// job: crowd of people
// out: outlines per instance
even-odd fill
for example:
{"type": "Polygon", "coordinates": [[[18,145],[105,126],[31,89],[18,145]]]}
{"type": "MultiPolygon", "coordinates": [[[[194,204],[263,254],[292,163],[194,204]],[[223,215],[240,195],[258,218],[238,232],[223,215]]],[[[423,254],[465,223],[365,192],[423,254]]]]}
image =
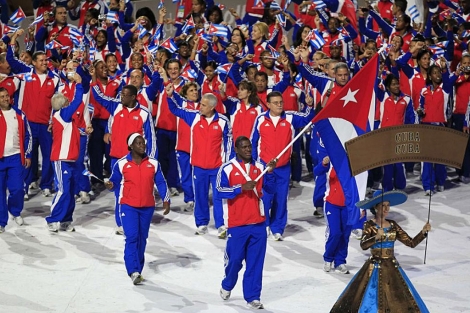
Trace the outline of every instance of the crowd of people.
{"type": "MultiPolygon", "coordinates": [[[[20,8],[11,15],[5,0],[1,0],[0,95],[0,232],[4,232],[10,215],[17,224],[23,225],[21,214],[24,204],[32,195],[53,196],[50,215],[45,218],[50,232],[74,231],[73,214],[76,203],[89,204],[107,187],[115,193],[116,234],[126,235],[126,267],[134,283],[140,283],[146,239],[155,201],[153,187],[157,186],[167,214],[170,207],[170,199],[183,193],[186,211],[194,211],[196,235],[204,235],[208,231],[211,204],[219,238],[233,237],[227,241],[227,254],[234,263],[227,260],[226,277],[222,283],[221,297],[228,300],[243,259],[250,260],[250,274],[261,276],[260,256],[239,253],[240,248],[254,240],[262,252],[266,238],[260,229],[265,225],[275,241],[282,241],[288,218],[288,189],[300,187],[303,162],[315,184],[313,199],[313,216],[320,218],[327,216],[327,237],[324,270],[348,274],[346,263],[348,240],[352,230],[361,238],[363,219],[355,225],[346,225],[345,194],[314,125],[284,154],[278,155],[293,139],[375,55],[379,54],[380,68],[376,83],[377,99],[374,128],[423,123],[468,133],[470,92],[470,0],[450,1],[426,1],[421,23],[416,23],[405,0],[383,0],[360,7],[350,0],[281,1],[247,0],[245,15],[210,0],[180,0],[172,20],[162,0],[156,8],[142,7],[135,12],[131,1],[72,0],[68,1],[34,0],[34,22],[24,28],[24,13],[20,8]],[[267,165],[270,169],[265,181],[257,179],[267,165]],[[227,9],[236,23],[230,24],[223,20],[227,9]],[[171,36],[164,32],[169,24],[172,28],[171,36]],[[245,204],[253,209],[242,213],[245,204]],[[24,40],[24,49],[20,48],[19,40],[24,40]]],[[[401,163],[370,170],[368,185],[372,191],[381,185],[384,192],[405,189],[408,175],[420,169],[424,195],[431,196],[435,191],[443,192],[447,173],[445,165],[401,163]]],[[[463,165],[457,172],[462,183],[470,183],[470,149],[468,145],[463,165]]],[[[260,308],[260,286],[247,289],[245,298],[252,307],[260,308]]]]}

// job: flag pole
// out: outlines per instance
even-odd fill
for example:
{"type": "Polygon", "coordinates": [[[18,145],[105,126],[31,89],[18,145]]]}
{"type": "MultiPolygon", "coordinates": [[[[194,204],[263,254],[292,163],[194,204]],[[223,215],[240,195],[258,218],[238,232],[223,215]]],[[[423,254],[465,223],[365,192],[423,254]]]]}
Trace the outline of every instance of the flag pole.
{"type": "MultiPolygon", "coordinates": [[[[431,205],[432,195],[432,191],[430,189],[428,208],[428,213],[427,222],[428,224],[430,219],[431,205]]],[[[428,238],[429,232],[426,237],[425,246],[424,260],[424,264],[426,264],[427,252],[428,242],[428,238]]],[[[431,178],[432,176],[432,170],[434,166],[434,164],[431,164],[430,168],[430,172],[429,174],[431,178]]],[[[422,165],[424,168],[424,163],[422,165]]]]}
{"type": "MultiPolygon", "coordinates": [[[[275,160],[278,160],[297,140],[299,138],[307,131],[312,124],[312,121],[310,121],[303,129],[303,130],[299,132],[299,134],[295,136],[295,137],[280,153],[276,156],[275,160]]],[[[268,165],[263,171],[255,180],[256,182],[264,176],[271,168],[268,165]]]]}

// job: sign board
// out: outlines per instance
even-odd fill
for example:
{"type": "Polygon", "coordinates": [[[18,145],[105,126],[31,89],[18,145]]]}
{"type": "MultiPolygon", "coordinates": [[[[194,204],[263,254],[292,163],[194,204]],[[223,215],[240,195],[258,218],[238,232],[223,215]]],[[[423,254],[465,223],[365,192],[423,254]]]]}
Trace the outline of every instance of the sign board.
{"type": "Polygon", "coordinates": [[[469,135],[449,128],[430,125],[412,124],[384,128],[367,133],[346,142],[345,146],[348,156],[352,175],[356,175],[367,170],[389,164],[404,162],[426,162],[442,164],[458,168],[461,168],[468,140],[469,135]]]}

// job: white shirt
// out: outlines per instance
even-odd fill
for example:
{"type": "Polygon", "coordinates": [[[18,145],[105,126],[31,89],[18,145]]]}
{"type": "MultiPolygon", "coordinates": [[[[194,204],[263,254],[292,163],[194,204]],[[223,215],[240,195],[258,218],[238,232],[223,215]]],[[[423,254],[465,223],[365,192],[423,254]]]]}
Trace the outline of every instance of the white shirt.
{"type": "Polygon", "coordinates": [[[3,157],[10,156],[21,153],[20,147],[19,128],[17,118],[16,111],[12,109],[4,111],[4,110],[1,111],[4,116],[6,124],[5,144],[3,157]]]}
{"type": "Polygon", "coordinates": [[[40,80],[41,84],[41,86],[42,86],[46,79],[47,75],[47,73],[45,74],[37,74],[40,80]]]}
{"type": "Polygon", "coordinates": [[[275,127],[276,127],[280,119],[280,116],[274,116],[270,115],[270,117],[275,127]]]}

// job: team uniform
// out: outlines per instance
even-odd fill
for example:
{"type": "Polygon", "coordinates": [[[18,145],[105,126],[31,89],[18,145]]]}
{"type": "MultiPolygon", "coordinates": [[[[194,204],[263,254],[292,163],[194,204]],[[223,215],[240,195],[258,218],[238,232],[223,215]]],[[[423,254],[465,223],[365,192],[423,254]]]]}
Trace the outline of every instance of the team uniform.
{"type": "MultiPolygon", "coordinates": [[[[288,112],[284,112],[277,118],[273,118],[270,114],[270,110],[259,115],[256,120],[253,129],[251,140],[253,148],[253,158],[261,163],[266,164],[273,159],[293,140],[295,133],[295,129],[305,127],[313,118],[316,112],[307,107],[306,113],[288,112]]],[[[292,149],[290,149],[280,157],[276,167],[273,171],[277,188],[273,195],[264,194],[263,199],[266,215],[271,217],[266,220],[266,224],[270,227],[273,234],[283,234],[287,221],[287,201],[291,168],[290,159],[292,149]]]]}
{"type": "Polygon", "coordinates": [[[270,172],[258,181],[254,190],[242,190],[242,185],[248,181],[254,181],[265,168],[262,164],[252,160],[248,165],[235,158],[222,165],[217,175],[217,187],[218,197],[223,198],[224,215],[225,223],[228,228],[228,236],[225,253],[225,276],[221,283],[223,290],[230,291],[237,285],[238,273],[242,267],[242,262],[245,261],[246,267],[243,280],[243,287],[244,299],[249,303],[255,300],[260,300],[262,284],[262,274],[266,250],[267,238],[263,205],[261,199],[263,192],[273,192],[275,188],[273,176],[270,172]]]}
{"type": "Polygon", "coordinates": [[[38,148],[41,147],[42,163],[40,187],[43,190],[47,189],[52,190],[53,178],[53,171],[51,161],[52,136],[48,129],[52,110],[51,105],[51,99],[55,92],[59,81],[59,77],[49,70],[46,74],[37,74],[33,67],[25,64],[14,57],[13,50],[14,46],[10,45],[8,49],[6,58],[14,73],[19,74],[31,75],[31,81],[26,80],[20,84],[17,97],[15,99],[15,105],[26,114],[31,128],[32,138],[31,166],[26,171],[25,183],[27,187],[34,181],[36,181],[36,174],[38,170],[38,148]]]}
{"type": "MultiPolygon", "coordinates": [[[[175,100],[172,98],[168,98],[168,105],[170,110],[173,114],[186,122],[191,127],[191,140],[190,163],[193,167],[193,184],[195,195],[195,202],[194,215],[197,228],[203,227],[208,225],[210,218],[208,193],[209,195],[209,184],[213,185],[213,195],[215,195],[216,178],[218,169],[227,159],[230,154],[232,137],[230,123],[226,117],[215,112],[212,118],[207,118],[198,112],[177,107],[175,100]]],[[[222,213],[222,204],[221,200],[214,196],[213,199],[213,211],[216,229],[218,229],[224,225],[222,213]]]]}
{"type": "Polygon", "coordinates": [[[145,260],[145,250],[151,222],[154,210],[155,210],[154,186],[155,184],[164,202],[170,202],[168,189],[165,178],[162,173],[160,165],[157,160],[151,157],[145,156],[142,160],[140,164],[136,164],[129,153],[115,163],[110,180],[113,184],[113,191],[118,192],[119,210],[123,227],[126,237],[125,241],[124,259],[127,272],[130,275],[135,272],[142,273],[145,260]]]}
{"type": "MultiPolygon", "coordinates": [[[[379,92],[378,97],[380,102],[378,116],[379,114],[380,122],[379,127],[381,128],[406,124],[419,124],[418,116],[414,110],[412,98],[411,97],[402,93],[397,97],[386,92],[379,92]]],[[[406,186],[406,177],[404,165],[401,161],[400,163],[384,165],[383,170],[382,186],[385,191],[390,191],[394,189],[404,189],[406,186]]]]}
{"type": "Polygon", "coordinates": [[[51,207],[51,214],[45,218],[48,224],[59,222],[62,223],[71,223],[75,205],[74,193],[76,181],[74,175],[77,170],[77,166],[76,162],[79,157],[80,143],[80,134],[77,120],[73,120],[73,116],[82,102],[83,92],[83,88],[81,84],[76,84],[75,89],[75,95],[69,106],[62,108],[52,114],[52,124],[53,144],[51,154],[51,160],[54,166],[54,177],[57,188],[57,192],[53,199],[51,207]]]}
{"type": "Polygon", "coordinates": [[[8,213],[15,217],[20,216],[24,205],[24,187],[23,183],[25,158],[31,159],[31,150],[32,146],[31,137],[31,131],[28,122],[24,113],[15,107],[12,107],[8,110],[0,110],[0,140],[0,226],[4,228],[7,224],[8,220],[8,213]],[[7,188],[9,192],[8,199],[6,195],[7,188]]]}
{"type": "MultiPolygon", "coordinates": [[[[128,148],[126,142],[128,136],[133,133],[138,133],[142,135],[146,141],[147,154],[151,157],[157,156],[156,141],[152,118],[149,111],[138,103],[132,108],[128,108],[122,105],[120,101],[103,95],[98,86],[94,86],[92,90],[94,98],[98,102],[110,113],[107,128],[111,136],[111,147],[110,152],[112,169],[117,160],[128,154],[128,148]]],[[[119,214],[118,201],[117,201],[119,194],[115,192],[116,199],[115,218],[117,226],[121,227],[121,220],[119,214]]]]}

